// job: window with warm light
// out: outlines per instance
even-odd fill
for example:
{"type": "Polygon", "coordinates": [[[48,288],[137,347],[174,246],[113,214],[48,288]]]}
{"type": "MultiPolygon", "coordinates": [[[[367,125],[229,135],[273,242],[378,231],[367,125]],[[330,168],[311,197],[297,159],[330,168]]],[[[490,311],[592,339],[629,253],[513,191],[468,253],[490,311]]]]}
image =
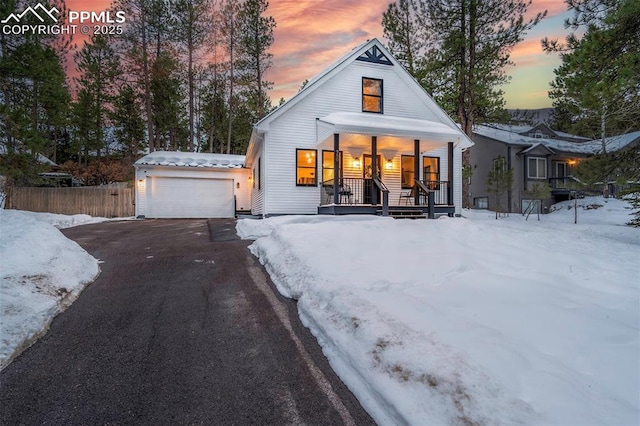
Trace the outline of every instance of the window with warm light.
{"type": "Polygon", "coordinates": [[[383,80],[363,77],[362,80],[362,111],[364,112],[383,113],[383,80]]]}
{"type": "Polygon", "coordinates": [[[440,181],[440,157],[428,157],[424,156],[423,159],[423,179],[426,181],[440,181]]]}
{"type": "Polygon", "coordinates": [[[406,189],[414,187],[415,172],[414,171],[414,156],[403,155],[401,158],[401,178],[402,188],[406,189]]]}
{"type": "MultiPolygon", "coordinates": [[[[322,182],[331,184],[334,178],[334,151],[322,151],[322,182]]],[[[339,156],[339,178],[342,179],[343,162],[343,158],[341,150],[339,156]]]]}
{"type": "Polygon", "coordinates": [[[317,166],[316,150],[298,149],[296,151],[296,186],[315,186],[317,183],[317,178],[316,174],[317,166]]]}

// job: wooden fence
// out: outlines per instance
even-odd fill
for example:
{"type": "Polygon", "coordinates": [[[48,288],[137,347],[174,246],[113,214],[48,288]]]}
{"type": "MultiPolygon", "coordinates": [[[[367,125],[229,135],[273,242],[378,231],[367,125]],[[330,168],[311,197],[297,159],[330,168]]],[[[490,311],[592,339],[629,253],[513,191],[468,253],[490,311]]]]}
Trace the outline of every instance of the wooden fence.
{"type": "Polygon", "coordinates": [[[30,211],[64,214],[86,214],[96,217],[129,217],[134,215],[134,197],[133,188],[78,187],[64,188],[20,187],[13,187],[8,201],[8,208],[30,211]]]}

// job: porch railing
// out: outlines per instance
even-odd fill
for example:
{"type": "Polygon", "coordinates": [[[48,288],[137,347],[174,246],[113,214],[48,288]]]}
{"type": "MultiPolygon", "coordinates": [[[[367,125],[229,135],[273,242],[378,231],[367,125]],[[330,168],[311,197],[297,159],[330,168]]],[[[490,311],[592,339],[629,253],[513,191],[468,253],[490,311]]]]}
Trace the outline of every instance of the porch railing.
{"type": "Polygon", "coordinates": [[[568,177],[563,177],[549,178],[549,183],[552,189],[575,189],[583,186],[579,180],[572,176],[566,176],[568,177]]]}
{"type": "MultiPolygon", "coordinates": [[[[433,194],[434,205],[453,205],[453,198],[450,190],[452,189],[448,181],[439,181],[425,180],[423,181],[417,181],[421,194],[422,195],[426,196],[428,192],[434,193],[433,194]]],[[[426,199],[421,197],[421,201],[426,205],[428,204],[426,199]]]]}

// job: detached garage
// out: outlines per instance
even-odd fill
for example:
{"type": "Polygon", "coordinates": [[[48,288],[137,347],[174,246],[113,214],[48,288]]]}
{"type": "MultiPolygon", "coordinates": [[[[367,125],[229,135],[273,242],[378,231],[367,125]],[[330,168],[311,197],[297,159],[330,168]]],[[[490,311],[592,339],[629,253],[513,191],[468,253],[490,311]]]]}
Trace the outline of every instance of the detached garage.
{"type": "Polygon", "coordinates": [[[250,213],[250,171],[244,168],[245,156],[235,155],[157,151],[143,157],[134,164],[136,185],[135,209],[137,217],[156,218],[232,218],[238,213],[250,213]]]}

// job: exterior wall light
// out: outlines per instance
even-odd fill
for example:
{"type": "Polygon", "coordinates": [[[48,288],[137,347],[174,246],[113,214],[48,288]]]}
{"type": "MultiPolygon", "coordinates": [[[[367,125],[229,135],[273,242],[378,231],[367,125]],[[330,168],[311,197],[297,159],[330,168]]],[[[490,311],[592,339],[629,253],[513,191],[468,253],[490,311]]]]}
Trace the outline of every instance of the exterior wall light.
{"type": "Polygon", "coordinates": [[[389,170],[393,168],[393,163],[391,159],[387,159],[386,164],[386,169],[389,170]]]}
{"type": "Polygon", "coordinates": [[[353,160],[353,167],[357,169],[359,169],[361,164],[360,163],[360,159],[359,157],[355,157],[353,160]]]}

